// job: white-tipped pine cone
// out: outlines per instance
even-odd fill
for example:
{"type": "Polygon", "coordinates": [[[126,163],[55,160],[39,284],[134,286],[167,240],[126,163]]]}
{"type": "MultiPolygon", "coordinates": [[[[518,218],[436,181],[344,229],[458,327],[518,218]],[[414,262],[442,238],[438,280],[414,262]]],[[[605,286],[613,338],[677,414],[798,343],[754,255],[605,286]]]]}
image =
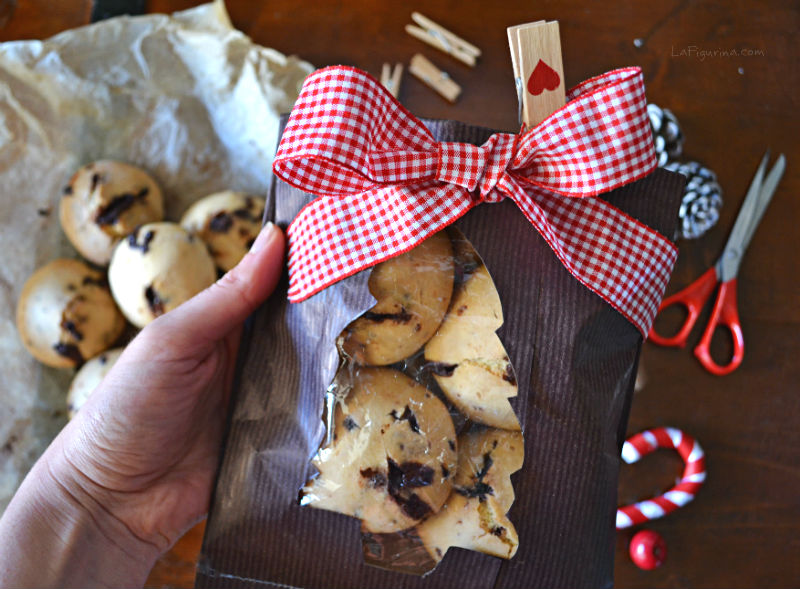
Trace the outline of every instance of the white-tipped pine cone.
{"type": "Polygon", "coordinates": [[[681,156],[683,148],[684,137],[676,117],[670,110],[662,108],[654,104],[648,104],[647,109],[654,138],[659,167],[663,167],[669,162],[674,160],[681,156]]]}
{"type": "Polygon", "coordinates": [[[698,163],[693,161],[684,163],[672,162],[667,163],[663,168],[683,174],[687,178],[687,182],[679,211],[680,222],[677,238],[693,239],[701,236],[713,226],[719,220],[719,211],[722,205],[722,190],[716,179],[714,172],[698,163]]]}

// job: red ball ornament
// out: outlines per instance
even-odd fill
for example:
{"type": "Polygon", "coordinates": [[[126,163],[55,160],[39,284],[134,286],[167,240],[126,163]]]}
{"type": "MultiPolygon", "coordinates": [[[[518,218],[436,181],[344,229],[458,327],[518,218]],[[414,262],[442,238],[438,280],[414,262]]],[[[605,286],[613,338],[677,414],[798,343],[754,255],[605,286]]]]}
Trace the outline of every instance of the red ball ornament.
{"type": "Polygon", "coordinates": [[[629,554],[634,563],[640,568],[644,570],[652,570],[662,565],[666,558],[667,553],[665,541],[659,534],[651,530],[642,530],[635,534],[631,540],[629,547],[629,554]]]}

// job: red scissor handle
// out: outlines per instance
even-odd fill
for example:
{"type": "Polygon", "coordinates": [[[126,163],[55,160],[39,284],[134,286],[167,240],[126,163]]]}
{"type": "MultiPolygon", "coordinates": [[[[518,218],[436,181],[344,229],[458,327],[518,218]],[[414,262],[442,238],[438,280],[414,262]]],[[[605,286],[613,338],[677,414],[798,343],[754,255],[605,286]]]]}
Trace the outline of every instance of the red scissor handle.
{"type": "Polygon", "coordinates": [[[693,352],[704,367],[711,373],[719,376],[729,374],[741,364],[744,354],[744,343],[741,325],[738,315],[736,289],[737,283],[735,278],[729,281],[722,283],[708,324],[699,343],[693,352]],[[720,366],[712,358],[710,352],[710,346],[714,331],[719,327],[725,327],[731,332],[733,347],[733,353],[730,362],[726,365],[720,366]]]}
{"type": "Polygon", "coordinates": [[[680,291],[663,300],[659,308],[659,313],[671,305],[680,305],[686,308],[688,314],[681,328],[674,336],[668,337],[661,336],[655,332],[655,327],[651,328],[648,337],[654,343],[662,346],[685,347],[689,335],[697,320],[704,305],[711,295],[717,283],[716,268],[712,267],[696,280],[680,291]]]}

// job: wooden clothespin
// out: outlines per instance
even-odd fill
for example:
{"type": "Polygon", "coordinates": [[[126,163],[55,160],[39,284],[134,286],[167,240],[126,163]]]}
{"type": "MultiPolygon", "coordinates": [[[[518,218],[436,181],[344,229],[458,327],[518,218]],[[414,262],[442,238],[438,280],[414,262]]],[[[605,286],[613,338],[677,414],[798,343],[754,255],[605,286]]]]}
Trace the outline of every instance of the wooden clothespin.
{"type": "Polygon", "coordinates": [[[537,125],[555,111],[565,105],[565,88],[558,22],[537,21],[532,23],[514,26],[507,29],[520,107],[519,120],[528,129],[537,125]]]}
{"type": "Polygon", "coordinates": [[[412,12],[411,19],[420,26],[408,24],[405,28],[407,33],[424,42],[436,48],[441,50],[468,65],[474,67],[477,59],[481,54],[481,50],[418,12],[412,12]]]}
{"type": "Polygon", "coordinates": [[[400,86],[403,70],[403,65],[397,62],[393,69],[389,63],[384,63],[382,67],[382,71],[380,80],[381,84],[385,86],[394,97],[397,98],[399,93],[400,86]]]}
{"type": "Polygon", "coordinates": [[[445,72],[439,69],[421,54],[415,54],[412,58],[409,67],[409,72],[422,81],[451,102],[455,102],[461,91],[461,87],[445,72]]]}

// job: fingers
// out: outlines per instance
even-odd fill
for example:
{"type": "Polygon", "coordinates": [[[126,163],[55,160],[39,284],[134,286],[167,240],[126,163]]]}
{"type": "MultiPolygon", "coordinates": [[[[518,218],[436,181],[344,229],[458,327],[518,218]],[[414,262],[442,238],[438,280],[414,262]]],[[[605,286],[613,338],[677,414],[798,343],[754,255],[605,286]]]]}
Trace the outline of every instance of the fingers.
{"type": "Polygon", "coordinates": [[[285,243],[283,232],[275,224],[269,223],[262,228],[251,249],[238,264],[214,284],[163,317],[171,329],[180,331],[186,341],[199,344],[217,341],[237,327],[274,291],[282,272],[285,243]]]}

